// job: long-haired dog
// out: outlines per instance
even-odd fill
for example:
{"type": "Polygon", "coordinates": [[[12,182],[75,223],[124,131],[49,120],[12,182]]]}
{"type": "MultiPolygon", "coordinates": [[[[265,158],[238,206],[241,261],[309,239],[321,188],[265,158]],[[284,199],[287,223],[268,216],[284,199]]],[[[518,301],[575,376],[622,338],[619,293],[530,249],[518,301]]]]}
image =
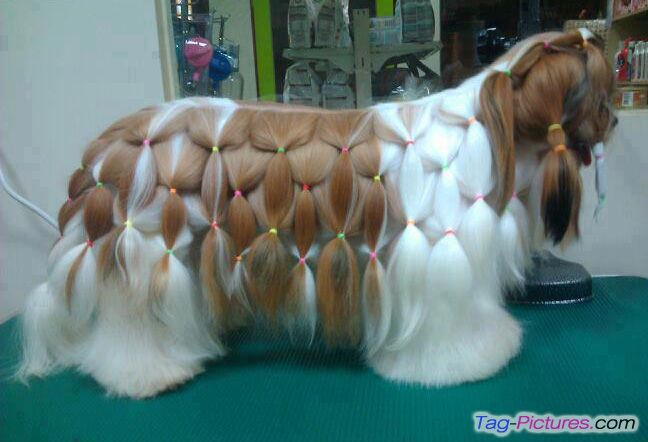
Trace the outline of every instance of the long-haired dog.
{"type": "Polygon", "coordinates": [[[591,160],[591,145],[606,139],[615,117],[608,111],[613,82],[611,69],[589,33],[578,31],[563,34],[544,34],[523,42],[487,70],[454,89],[412,102],[383,104],[364,110],[336,112],[287,106],[236,103],[222,99],[186,99],[142,110],[113,124],[90,145],[69,182],[69,198],[59,213],[61,236],[50,253],[47,281],[30,294],[23,317],[24,360],[19,376],[41,376],[61,367],[73,366],[97,379],[111,394],[145,398],[186,381],[202,370],[204,362],[225,355],[224,332],[258,319],[308,339],[318,334],[329,344],[361,347],[370,366],[389,380],[443,386],[492,376],[520,350],[521,328],[502,306],[503,289],[521,283],[531,247],[540,236],[558,242],[577,235],[581,190],[579,166],[591,160]]]}

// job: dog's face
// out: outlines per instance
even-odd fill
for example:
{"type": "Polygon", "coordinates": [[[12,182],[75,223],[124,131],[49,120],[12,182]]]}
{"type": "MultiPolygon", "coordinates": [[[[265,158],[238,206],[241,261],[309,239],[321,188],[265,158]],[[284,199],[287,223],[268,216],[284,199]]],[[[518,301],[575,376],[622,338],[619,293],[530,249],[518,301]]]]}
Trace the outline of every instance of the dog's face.
{"type": "Polygon", "coordinates": [[[515,157],[527,157],[532,154],[543,172],[540,208],[545,235],[557,243],[564,239],[578,235],[578,219],[581,197],[579,166],[592,163],[592,148],[598,143],[606,140],[617,121],[611,110],[611,97],[614,85],[612,70],[599,46],[591,36],[585,38],[578,30],[567,33],[540,34],[522,43],[503,59],[511,65],[510,72],[496,73],[487,79],[481,93],[482,116],[492,138],[500,182],[500,197],[506,198],[512,192],[514,176],[515,157]]]}

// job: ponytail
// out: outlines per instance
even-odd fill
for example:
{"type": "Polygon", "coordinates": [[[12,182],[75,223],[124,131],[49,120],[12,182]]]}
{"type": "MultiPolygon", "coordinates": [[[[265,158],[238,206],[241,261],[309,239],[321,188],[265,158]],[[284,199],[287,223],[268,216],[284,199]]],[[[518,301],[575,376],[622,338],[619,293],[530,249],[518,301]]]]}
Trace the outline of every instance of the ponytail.
{"type": "Polygon", "coordinates": [[[581,180],[578,168],[578,161],[574,152],[566,147],[565,134],[560,124],[554,123],[549,126],[547,140],[551,148],[545,156],[543,168],[544,177],[541,198],[541,214],[544,225],[545,235],[553,240],[554,244],[560,243],[566,237],[578,237],[579,233],[578,220],[581,198],[581,180]]]}

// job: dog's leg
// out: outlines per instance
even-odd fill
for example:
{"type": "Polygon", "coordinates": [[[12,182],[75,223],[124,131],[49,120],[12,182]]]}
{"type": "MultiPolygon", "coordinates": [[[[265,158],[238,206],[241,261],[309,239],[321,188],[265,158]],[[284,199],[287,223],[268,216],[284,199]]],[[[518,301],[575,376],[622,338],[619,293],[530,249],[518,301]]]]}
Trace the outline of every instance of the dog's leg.
{"type": "MultiPolygon", "coordinates": [[[[210,330],[207,319],[199,305],[200,296],[188,273],[179,272],[179,276],[170,276],[169,287],[162,299],[151,299],[147,289],[125,289],[121,280],[115,275],[101,284],[95,327],[89,340],[86,354],[80,365],[80,370],[91,375],[108,390],[110,394],[140,398],[148,397],[175,387],[203,371],[203,364],[206,360],[222,356],[226,351],[210,330]]],[[[151,253],[150,259],[155,259],[155,253],[151,253]]]]}
{"type": "MultiPolygon", "coordinates": [[[[397,346],[388,343],[368,359],[375,371],[387,378],[403,382],[431,385],[447,385],[487,378],[502,368],[519,351],[521,339],[521,329],[518,323],[503,307],[496,265],[492,246],[485,243],[482,254],[476,247],[465,247],[467,255],[452,234],[436,243],[431,255],[427,273],[429,284],[426,290],[426,302],[419,304],[424,311],[416,314],[424,317],[420,329],[407,341],[397,346]]],[[[398,302],[399,296],[395,293],[393,301],[398,302]]],[[[398,329],[403,324],[391,324],[398,329]]]]}
{"type": "Polygon", "coordinates": [[[400,348],[390,348],[385,346],[369,359],[369,363],[376,372],[387,378],[402,382],[441,386],[486,378],[497,372],[519,351],[521,336],[520,325],[494,299],[494,295],[483,290],[474,290],[472,300],[462,309],[457,309],[455,302],[441,299],[431,305],[427,318],[416,335],[400,348]]]}

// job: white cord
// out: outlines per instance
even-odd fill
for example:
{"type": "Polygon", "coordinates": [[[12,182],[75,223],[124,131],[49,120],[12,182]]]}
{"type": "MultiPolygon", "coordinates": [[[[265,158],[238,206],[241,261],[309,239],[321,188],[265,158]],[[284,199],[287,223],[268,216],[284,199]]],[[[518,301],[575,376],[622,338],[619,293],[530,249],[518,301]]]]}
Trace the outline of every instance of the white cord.
{"type": "MultiPolygon", "coordinates": [[[[9,186],[5,178],[4,174],[2,170],[2,166],[0,163],[0,183],[5,191],[9,194],[9,196],[19,203],[35,213],[53,228],[58,231],[58,223],[53,218],[40,208],[31,202],[20,195],[11,188],[9,186]]],[[[1,156],[0,161],[1,163],[1,156]]]]}

